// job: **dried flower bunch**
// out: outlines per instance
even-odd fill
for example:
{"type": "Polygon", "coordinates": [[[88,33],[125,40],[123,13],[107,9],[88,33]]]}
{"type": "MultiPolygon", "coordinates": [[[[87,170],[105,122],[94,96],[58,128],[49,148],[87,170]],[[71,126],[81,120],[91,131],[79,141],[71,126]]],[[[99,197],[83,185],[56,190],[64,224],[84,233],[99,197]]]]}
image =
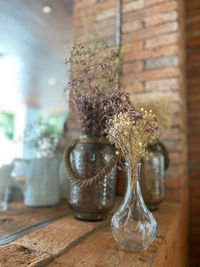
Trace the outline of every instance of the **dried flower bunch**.
{"type": "Polygon", "coordinates": [[[140,113],[135,110],[132,106],[127,112],[114,115],[112,119],[109,120],[108,125],[108,135],[111,142],[114,142],[119,151],[125,159],[129,164],[131,170],[133,183],[136,179],[136,175],[135,171],[137,170],[137,166],[145,152],[147,146],[149,142],[153,142],[157,136],[158,128],[158,121],[156,117],[151,110],[149,112],[141,108],[140,113]]]}
{"type": "Polygon", "coordinates": [[[142,94],[134,95],[136,94],[131,95],[131,101],[136,109],[139,110],[143,107],[146,111],[152,110],[158,119],[159,123],[159,126],[165,129],[166,129],[170,128],[172,120],[171,107],[172,101],[174,101],[176,97],[175,96],[175,95],[171,93],[166,93],[153,92],[149,93],[142,94]]]}
{"type": "Polygon", "coordinates": [[[82,131],[85,134],[97,136],[104,136],[105,134],[106,121],[117,112],[118,113],[127,111],[131,104],[129,98],[128,94],[120,90],[118,86],[116,86],[116,75],[119,70],[119,63],[117,63],[116,59],[119,55],[119,50],[116,48],[110,47],[104,43],[99,41],[93,41],[83,44],[76,44],[72,47],[70,59],[66,62],[71,64],[70,75],[70,81],[67,86],[66,90],[70,90],[73,103],[74,103],[78,113],[82,131]]]}
{"type": "Polygon", "coordinates": [[[53,126],[45,123],[40,123],[34,122],[36,123],[29,124],[26,129],[24,135],[24,143],[28,146],[29,150],[33,152],[35,151],[36,153],[36,157],[53,157],[62,153],[63,149],[63,147],[61,147],[59,142],[60,138],[60,133],[57,131],[55,131],[53,126]]]}

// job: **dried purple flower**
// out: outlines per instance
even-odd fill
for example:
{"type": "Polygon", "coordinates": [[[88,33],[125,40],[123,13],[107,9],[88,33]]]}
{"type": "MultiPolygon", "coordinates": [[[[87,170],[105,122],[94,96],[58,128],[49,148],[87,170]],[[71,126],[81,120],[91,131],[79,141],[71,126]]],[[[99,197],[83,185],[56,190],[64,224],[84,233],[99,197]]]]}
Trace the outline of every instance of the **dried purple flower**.
{"type": "Polygon", "coordinates": [[[66,61],[71,63],[70,77],[70,81],[67,86],[66,90],[70,90],[73,102],[75,105],[79,116],[79,120],[81,124],[82,132],[86,134],[98,136],[105,136],[106,122],[115,114],[121,112],[126,112],[130,107],[131,103],[128,94],[120,90],[116,85],[116,73],[118,72],[119,66],[116,62],[116,58],[119,52],[116,48],[110,47],[101,42],[90,42],[90,43],[74,45],[72,48],[70,59],[66,61]]]}

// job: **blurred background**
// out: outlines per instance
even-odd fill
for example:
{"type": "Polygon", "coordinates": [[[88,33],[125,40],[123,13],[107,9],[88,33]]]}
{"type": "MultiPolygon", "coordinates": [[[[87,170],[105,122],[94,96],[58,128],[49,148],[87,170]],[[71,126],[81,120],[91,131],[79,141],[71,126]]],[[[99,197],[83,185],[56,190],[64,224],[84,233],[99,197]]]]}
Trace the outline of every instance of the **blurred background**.
{"type": "Polygon", "coordinates": [[[26,146],[22,141],[24,131],[30,123],[41,122],[51,124],[56,131],[61,133],[65,124],[67,128],[78,132],[80,127],[76,121],[77,115],[73,112],[69,112],[69,96],[64,95],[64,89],[68,81],[67,68],[64,62],[71,45],[72,39],[83,43],[98,33],[99,38],[115,43],[117,37],[117,26],[120,30],[120,39],[124,53],[124,57],[120,81],[123,89],[132,94],[146,95],[151,94],[155,91],[163,95],[170,92],[174,97],[170,112],[172,119],[172,124],[169,130],[163,132],[161,139],[169,151],[170,165],[165,177],[165,200],[174,203],[181,203],[184,211],[181,218],[182,228],[180,247],[183,246],[180,259],[186,262],[188,246],[189,244],[191,266],[200,266],[200,178],[200,70],[200,0],[194,0],[73,0],[0,0],[0,145],[0,166],[11,162],[16,158],[28,158],[32,156],[26,146]],[[117,6],[121,1],[121,9],[117,6]]]}
{"type": "Polygon", "coordinates": [[[54,125],[56,129],[61,132],[63,128],[63,124],[68,116],[68,100],[64,93],[64,89],[68,81],[66,66],[64,63],[71,42],[72,22],[72,11],[73,1],[69,0],[54,1],[50,0],[32,1],[21,0],[11,1],[1,0],[0,3],[0,141],[1,145],[0,160],[0,165],[11,162],[16,157],[21,158],[28,155],[26,148],[21,141],[26,126],[32,123],[43,121],[48,124],[54,125]]]}

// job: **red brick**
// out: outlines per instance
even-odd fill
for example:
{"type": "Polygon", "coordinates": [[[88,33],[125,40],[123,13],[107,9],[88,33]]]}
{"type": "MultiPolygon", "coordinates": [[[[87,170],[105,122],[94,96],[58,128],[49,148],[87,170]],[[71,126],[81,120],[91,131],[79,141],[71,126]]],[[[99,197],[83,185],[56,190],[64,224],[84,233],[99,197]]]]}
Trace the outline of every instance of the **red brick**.
{"type": "Polygon", "coordinates": [[[133,22],[128,22],[123,24],[122,27],[122,33],[132,32],[137,31],[143,28],[145,26],[143,25],[144,23],[140,21],[131,21],[133,22]]]}
{"type": "Polygon", "coordinates": [[[171,90],[178,89],[179,87],[179,79],[177,78],[169,78],[167,79],[156,80],[148,81],[145,83],[145,90],[148,91],[156,90],[159,91],[171,90]]]}
{"type": "Polygon", "coordinates": [[[200,142],[200,136],[191,136],[193,137],[189,137],[189,143],[192,144],[199,144],[200,142]]]}
{"type": "Polygon", "coordinates": [[[52,258],[49,254],[30,250],[28,248],[21,246],[10,244],[6,245],[0,246],[0,266],[5,267],[17,267],[30,266],[30,267],[43,265],[42,264],[47,260],[53,259],[52,258]]]}
{"type": "Polygon", "coordinates": [[[196,22],[196,21],[193,23],[187,24],[186,27],[186,31],[190,31],[199,30],[200,28],[200,22],[196,22]]]}
{"type": "Polygon", "coordinates": [[[97,2],[97,0],[95,0],[96,4],[94,7],[94,9],[101,10],[101,11],[105,9],[109,9],[109,8],[117,6],[116,5],[116,0],[102,1],[97,2]]]}
{"type": "Polygon", "coordinates": [[[176,22],[172,22],[157,26],[156,26],[149,28],[144,29],[137,32],[133,32],[132,34],[127,34],[123,36],[124,41],[127,42],[140,40],[144,40],[144,39],[153,37],[165,34],[165,33],[169,33],[174,32],[178,30],[178,23],[176,22]]]}
{"type": "Polygon", "coordinates": [[[200,152],[198,151],[191,152],[190,150],[190,160],[193,161],[199,161],[200,163],[200,152]]]}
{"type": "Polygon", "coordinates": [[[116,183],[116,194],[120,196],[124,196],[124,195],[126,191],[126,172],[123,170],[117,170],[116,183]]]}
{"type": "Polygon", "coordinates": [[[116,266],[125,267],[129,266],[140,267],[155,266],[159,267],[170,266],[187,266],[183,264],[186,258],[182,259],[182,254],[183,248],[178,246],[186,244],[186,240],[183,239],[183,233],[185,233],[186,229],[185,221],[182,212],[183,210],[179,204],[163,202],[160,206],[160,208],[154,215],[158,225],[158,230],[157,237],[149,248],[145,251],[141,253],[129,253],[121,250],[113,238],[110,227],[107,227],[97,232],[60,257],[54,260],[49,266],[63,266],[72,267],[76,266],[95,267],[112,267],[116,266]],[[176,239],[173,238],[176,234],[176,239]],[[173,253],[178,251],[178,254],[173,253]],[[175,257],[177,261],[174,260],[175,257]]]}
{"type": "Polygon", "coordinates": [[[151,7],[147,9],[138,10],[137,12],[128,12],[132,10],[127,10],[127,12],[123,17],[123,22],[136,20],[137,19],[143,19],[148,17],[153,16],[157,14],[163,13],[175,10],[179,9],[178,8],[178,2],[176,1],[172,1],[165,3],[151,7]]]}
{"type": "Polygon", "coordinates": [[[179,68],[175,67],[170,67],[168,68],[164,68],[159,70],[155,70],[147,71],[139,73],[134,73],[126,75],[122,77],[122,82],[127,84],[131,82],[134,82],[135,80],[140,81],[152,80],[164,78],[170,77],[168,78],[177,77],[180,75],[180,71],[179,68]]]}
{"type": "Polygon", "coordinates": [[[177,11],[173,11],[166,13],[162,13],[151,17],[147,17],[145,20],[145,26],[148,27],[156,25],[165,23],[167,22],[176,20],[178,18],[178,14],[177,11]]]}
{"type": "Polygon", "coordinates": [[[34,208],[25,206],[23,201],[18,201],[10,202],[8,205],[8,212],[4,213],[0,212],[0,220],[1,224],[0,231],[0,240],[17,233],[34,225],[40,224],[44,222],[64,215],[69,212],[70,212],[70,210],[65,200],[63,201],[62,201],[57,205],[53,207],[42,208],[34,208]],[[2,223],[3,220],[5,220],[5,223],[2,223]]]}
{"type": "Polygon", "coordinates": [[[88,0],[86,1],[76,1],[76,3],[74,5],[74,10],[76,11],[78,9],[84,8],[89,6],[90,5],[97,3],[96,2],[96,0],[88,0]]]}
{"type": "Polygon", "coordinates": [[[200,20],[200,18],[197,14],[196,16],[188,17],[186,18],[185,22],[186,26],[192,24],[196,22],[198,23],[200,20]]]}
{"type": "Polygon", "coordinates": [[[145,5],[148,6],[154,5],[165,2],[168,2],[170,0],[146,0],[146,1],[145,5]]]}
{"type": "Polygon", "coordinates": [[[176,33],[171,34],[163,35],[159,37],[153,38],[146,40],[145,44],[145,48],[149,49],[150,48],[154,48],[167,45],[174,44],[178,42],[178,34],[176,33]]]}
{"type": "Polygon", "coordinates": [[[123,74],[124,74],[130,73],[135,72],[133,73],[141,71],[144,69],[144,63],[143,61],[140,61],[136,62],[132,62],[123,64],[122,70],[123,68],[123,74]]]}
{"type": "Polygon", "coordinates": [[[184,186],[184,182],[185,180],[183,176],[182,174],[182,176],[174,178],[166,178],[165,181],[165,186],[169,188],[179,189],[180,188],[183,186],[184,186]]]}
{"type": "Polygon", "coordinates": [[[166,131],[162,132],[161,139],[172,140],[177,140],[177,141],[181,140],[181,142],[183,142],[185,144],[187,140],[186,141],[186,136],[185,134],[180,127],[175,127],[173,128],[172,128],[166,131]]]}
{"type": "MultiPolygon", "coordinates": [[[[200,37],[199,36],[195,36],[197,37],[194,37],[189,40],[187,40],[187,47],[190,48],[199,48],[200,44],[200,37]]],[[[194,33],[193,33],[190,35],[194,35],[194,33]]],[[[188,35],[187,37],[189,37],[188,35]]]]}
{"type": "Polygon", "coordinates": [[[186,162],[187,157],[186,153],[173,152],[169,152],[169,158],[171,163],[173,164],[177,164],[186,162]]]}
{"type": "Polygon", "coordinates": [[[177,45],[172,45],[170,46],[166,46],[159,48],[146,50],[138,51],[134,51],[130,53],[125,53],[124,58],[125,61],[139,60],[144,59],[150,58],[154,58],[163,56],[172,55],[178,54],[179,49],[177,45]]]}
{"type": "MultiPolygon", "coordinates": [[[[188,166],[184,163],[178,164],[174,164],[170,162],[169,168],[167,170],[165,174],[165,178],[169,180],[170,182],[173,179],[178,179],[176,178],[181,177],[187,172],[186,166],[188,166]]],[[[182,178],[180,180],[182,181],[182,178]]],[[[170,184],[166,185],[169,186],[169,185],[170,184]]],[[[182,182],[180,182],[182,183],[184,182],[182,182]]]]}
{"type": "Polygon", "coordinates": [[[144,42],[140,41],[141,42],[134,42],[125,44],[124,43],[122,47],[123,47],[124,52],[129,52],[141,50],[144,48],[144,42]]]}
{"type": "Polygon", "coordinates": [[[96,20],[99,21],[112,17],[115,17],[116,13],[116,8],[114,7],[115,8],[106,9],[98,14],[97,13],[96,20]]]}
{"type": "Polygon", "coordinates": [[[78,238],[87,233],[99,225],[99,222],[93,222],[87,223],[77,220],[76,221],[72,215],[68,217],[64,218],[46,226],[20,238],[12,242],[15,244],[26,247],[34,251],[38,251],[49,254],[54,256],[62,252],[69,245],[78,238]]]}
{"type": "Polygon", "coordinates": [[[172,120],[171,124],[172,122],[172,127],[177,127],[177,126],[183,129],[185,128],[185,126],[183,118],[181,116],[175,115],[176,116],[172,116],[172,120]]]}
{"type": "Polygon", "coordinates": [[[123,86],[123,83],[122,85],[125,89],[127,92],[132,93],[139,93],[144,91],[144,87],[143,83],[137,82],[135,82],[127,86],[123,86]]]}
{"type": "Polygon", "coordinates": [[[143,8],[144,6],[145,1],[143,0],[135,0],[137,1],[132,1],[127,3],[123,3],[122,6],[122,11],[123,13],[137,10],[143,8]]]}
{"type": "MultiPolygon", "coordinates": [[[[88,1],[84,2],[85,1],[79,2],[79,5],[74,5],[74,15],[73,20],[75,20],[82,17],[90,17],[89,16],[93,17],[93,20],[100,14],[106,10],[112,9],[115,8],[116,4],[116,2],[115,0],[111,0],[99,3],[96,2],[96,0],[90,0],[87,2],[88,1]]],[[[85,18],[87,19],[89,18],[85,18]]]]}
{"type": "Polygon", "coordinates": [[[199,0],[195,0],[197,1],[194,0],[192,1],[186,1],[186,4],[185,5],[187,9],[193,9],[191,10],[198,8],[200,8],[200,4],[199,0]]]}
{"type": "Polygon", "coordinates": [[[165,200],[170,201],[177,202],[181,201],[181,194],[182,196],[181,191],[181,189],[173,189],[166,187],[165,192],[165,200]]]}
{"type": "Polygon", "coordinates": [[[169,151],[173,151],[180,152],[184,151],[184,147],[187,145],[182,142],[180,141],[182,140],[162,140],[169,151]]]}
{"type": "MultiPolygon", "coordinates": [[[[192,65],[199,62],[200,60],[200,46],[196,47],[194,48],[196,49],[191,48],[189,49],[190,51],[187,56],[187,62],[190,63],[190,64],[189,63],[187,67],[187,69],[190,65],[192,65]]],[[[192,82],[190,80],[189,79],[188,83],[192,82]]]]}
{"type": "Polygon", "coordinates": [[[94,27],[98,29],[106,28],[109,24],[109,26],[112,26],[110,25],[115,26],[116,20],[116,18],[115,17],[111,17],[106,19],[99,22],[95,21],[95,19],[90,17],[88,18],[81,18],[74,20],[74,30],[75,32],[79,30],[82,26],[83,30],[85,30],[85,27],[89,27],[94,28],[94,27]],[[95,23],[95,25],[89,26],[89,24],[92,24],[95,23]]]}

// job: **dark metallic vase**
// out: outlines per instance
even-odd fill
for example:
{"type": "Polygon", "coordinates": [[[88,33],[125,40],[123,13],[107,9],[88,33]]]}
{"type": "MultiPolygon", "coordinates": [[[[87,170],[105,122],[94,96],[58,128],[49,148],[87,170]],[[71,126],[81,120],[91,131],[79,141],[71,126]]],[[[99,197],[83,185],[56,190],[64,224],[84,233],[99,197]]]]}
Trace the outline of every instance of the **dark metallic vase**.
{"type": "MultiPolygon", "coordinates": [[[[104,179],[87,187],[81,187],[76,185],[69,181],[67,198],[70,206],[74,213],[74,216],[78,219],[92,221],[96,221],[105,219],[108,212],[112,209],[114,205],[115,195],[116,171],[116,167],[113,167],[109,173],[104,177],[104,179]]],[[[73,150],[70,155],[70,159],[71,167],[73,170],[80,178],[85,179],[90,178],[97,174],[110,160],[115,152],[114,151],[113,147],[109,144],[89,142],[81,142],[76,144],[73,150]]],[[[87,136],[81,136],[81,139],[87,138],[87,136]]]]}
{"type": "Polygon", "coordinates": [[[147,150],[147,152],[143,158],[142,162],[141,175],[141,189],[144,201],[147,206],[151,211],[156,210],[159,208],[159,204],[164,200],[165,194],[165,170],[166,162],[165,164],[166,159],[165,154],[162,147],[161,147],[159,143],[155,143],[153,144],[149,144],[147,150]]]}

